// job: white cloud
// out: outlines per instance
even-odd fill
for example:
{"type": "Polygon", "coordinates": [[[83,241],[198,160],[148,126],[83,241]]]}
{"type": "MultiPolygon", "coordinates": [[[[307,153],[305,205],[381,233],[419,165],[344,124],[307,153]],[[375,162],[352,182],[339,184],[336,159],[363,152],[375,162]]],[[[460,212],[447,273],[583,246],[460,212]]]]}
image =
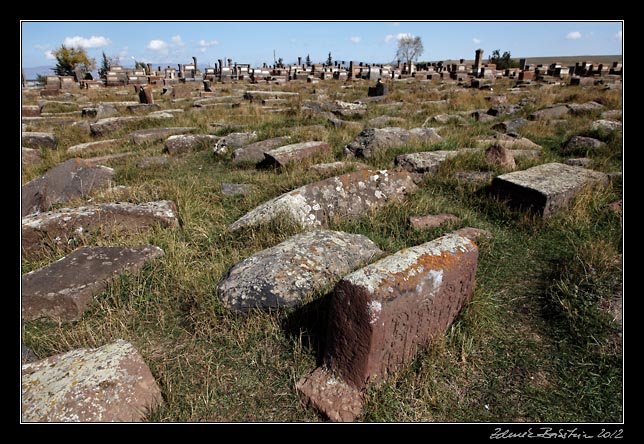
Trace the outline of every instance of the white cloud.
{"type": "Polygon", "coordinates": [[[621,30],[619,31],[615,34],[614,38],[618,40],[622,40],[622,32],[621,30]]]}
{"type": "Polygon", "coordinates": [[[73,37],[65,37],[63,44],[66,46],[76,47],[91,48],[97,48],[105,46],[109,46],[112,42],[109,38],[102,36],[91,36],[89,39],[81,36],[75,36],[73,37]]]}
{"type": "Polygon", "coordinates": [[[391,34],[389,34],[384,37],[384,42],[387,43],[388,43],[395,38],[395,36],[391,34]]]}
{"type": "Polygon", "coordinates": [[[481,42],[481,40],[480,39],[475,37],[475,38],[472,39],[472,42],[476,44],[480,44],[481,42]]]}
{"type": "Polygon", "coordinates": [[[396,35],[396,39],[399,40],[403,39],[404,38],[414,38],[414,35],[413,35],[409,33],[400,33],[396,35]]]}
{"type": "Polygon", "coordinates": [[[172,43],[177,46],[183,46],[184,44],[180,35],[174,35],[176,36],[172,36],[171,39],[172,43]]]}
{"type": "Polygon", "coordinates": [[[161,51],[167,49],[167,43],[162,40],[156,39],[152,39],[147,46],[148,49],[155,51],[161,51]]]}
{"type": "Polygon", "coordinates": [[[578,31],[571,31],[573,32],[569,32],[565,37],[567,39],[572,40],[576,40],[581,38],[582,36],[582,34],[578,31]]]}
{"type": "Polygon", "coordinates": [[[49,60],[53,60],[57,58],[53,55],[52,50],[46,50],[44,54],[46,59],[49,60]]]}
{"type": "Polygon", "coordinates": [[[388,43],[395,39],[399,40],[403,38],[411,38],[415,37],[412,34],[408,33],[398,33],[397,35],[389,34],[384,37],[384,43],[388,43]]]}
{"type": "Polygon", "coordinates": [[[357,36],[352,36],[351,38],[350,36],[350,41],[355,44],[357,44],[361,42],[361,37],[357,36]]]}
{"type": "Polygon", "coordinates": [[[218,40],[213,40],[207,41],[202,39],[202,40],[199,41],[200,48],[201,46],[203,50],[204,49],[211,46],[217,45],[219,44],[218,40]]]}

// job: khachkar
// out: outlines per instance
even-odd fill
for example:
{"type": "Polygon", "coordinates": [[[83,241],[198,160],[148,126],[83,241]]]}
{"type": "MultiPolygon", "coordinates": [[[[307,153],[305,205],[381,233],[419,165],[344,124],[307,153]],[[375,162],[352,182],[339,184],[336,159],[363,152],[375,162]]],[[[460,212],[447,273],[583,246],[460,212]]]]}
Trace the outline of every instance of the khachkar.
{"type": "Polygon", "coordinates": [[[473,68],[473,75],[477,76],[480,74],[482,66],[483,50],[484,49],[477,49],[475,55],[475,60],[473,68]]]}

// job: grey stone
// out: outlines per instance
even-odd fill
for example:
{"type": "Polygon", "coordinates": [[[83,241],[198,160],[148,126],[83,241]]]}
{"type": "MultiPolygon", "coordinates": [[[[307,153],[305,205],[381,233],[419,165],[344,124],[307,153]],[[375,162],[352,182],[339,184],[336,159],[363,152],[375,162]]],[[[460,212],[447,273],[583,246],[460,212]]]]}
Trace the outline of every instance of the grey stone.
{"type": "Polygon", "coordinates": [[[317,156],[323,155],[331,153],[331,148],[326,142],[318,141],[311,141],[285,145],[265,152],[265,159],[263,164],[270,166],[282,168],[293,163],[298,163],[310,160],[317,156]]]}
{"type": "Polygon", "coordinates": [[[557,119],[568,114],[569,110],[568,106],[564,105],[557,105],[545,108],[540,110],[536,111],[528,116],[528,120],[544,120],[557,119]]]}
{"type": "Polygon", "coordinates": [[[128,126],[145,119],[145,116],[128,116],[124,117],[109,117],[100,119],[95,122],[90,124],[90,131],[93,136],[98,137],[109,135],[112,133],[122,130],[128,126]]]}
{"type": "Polygon", "coordinates": [[[568,106],[570,114],[575,115],[582,115],[587,114],[604,109],[604,106],[594,101],[590,101],[582,104],[569,104],[568,106]]]}
{"type": "Polygon", "coordinates": [[[359,122],[354,122],[342,120],[334,117],[329,117],[327,121],[329,123],[335,128],[356,128],[354,129],[362,128],[362,124],[358,123],[359,122]]]}
{"type": "Polygon", "coordinates": [[[220,138],[213,149],[213,155],[218,156],[250,144],[252,142],[257,138],[257,133],[253,131],[251,132],[234,132],[220,138]]]}
{"type": "Polygon", "coordinates": [[[134,131],[131,135],[132,140],[135,144],[139,145],[164,139],[169,136],[179,134],[196,130],[196,127],[167,127],[165,128],[157,128],[145,129],[134,131]]]}
{"type": "Polygon", "coordinates": [[[50,132],[22,132],[22,144],[27,147],[33,147],[55,149],[57,145],[57,140],[54,134],[50,132]]]}
{"type": "Polygon", "coordinates": [[[252,102],[256,101],[260,101],[264,99],[279,98],[295,98],[299,97],[299,93],[295,92],[279,91],[269,91],[253,90],[245,91],[243,97],[248,100],[252,102]]]}
{"type": "Polygon", "coordinates": [[[395,159],[395,165],[413,173],[428,174],[436,173],[441,163],[450,158],[457,156],[460,152],[457,150],[438,150],[436,151],[421,152],[398,155],[395,159]]]}
{"type": "Polygon", "coordinates": [[[338,161],[336,162],[327,163],[319,164],[315,164],[308,167],[306,171],[312,171],[322,175],[335,174],[339,173],[350,168],[353,168],[353,170],[368,169],[372,169],[373,167],[369,165],[359,162],[350,162],[338,161]]]}
{"type": "Polygon", "coordinates": [[[108,103],[99,103],[96,109],[95,117],[98,119],[104,119],[109,117],[113,117],[117,115],[119,111],[117,109],[115,105],[108,103]]]}
{"type": "Polygon", "coordinates": [[[242,195],[247,195],[254,191],[255,188],[251,185],[247,184],[222,183],[221,188],[222,192],[225,196],[232,197],[242,195]]]}
{"type": "Polygon", "coordinates": [[[505,132],[512,132],[516,131],[525,126],[529,122],[525,119],[521,118],[516,118],[518,119],[513,119],[501,122],[496,124],[492,126],[492,130],[493,129],[505,132]]]}
{"type": "Polygon", "coordinates": [[[507,200],[510,205],[535,212],[545,218],[549,217],[559,210],[567,208],[575,196],[586,187],[597,185],[606,185],[609,177],[603,173],[582,168],[558,163],[549,163],[533,167],[526,170],[509,173],[494,178],[492,182],[492,189],[507,200]]]}
{"type": "Polygon", "coordinates": [[[502,145],[498,144],[493,144],[485,150],[485,157],[487,161],[492,164],[497,165],[503,168],[515,169],[516,165],[512,151],[505,149],[502,145]]]}
{"type": "Polygon", "coordinates": [[[48,318],[57,321],[70,321],[80,318],[94,297],[103,291],[114,277],[121,273],[139,271],[145,262],[163,255],[163,250],[158,247],[149,245],[136,247],[81,247],[67,256],[42,268],[28,273],[22,276],[22,320],[30,320],[48,318]]]}
{"type": "Polygon", "coordinates": [[[488,115],[496,117],[506,115],[511,115],[516,113],[521,110],[521,106],[515,105],[498,105],[500,106],[495,106],[488,109],[487,112],[488,115]]]}
{"type": "Polygon", "coordinates": [[[590,167],[593,161],[589,158],[572,158],[564,161],[564,164],[572,166],[577,166],[581,167],[588,168],[590,167]]]}
{"type": "Polygon", "coordinates": [[[486,183],[492,180],[494,176],[493,172],[485,171],[459,171],[454,175],[458,181],[463,182],[474,184],[486,183]]]}
{"type": "Polygon", "coordinates": [[[407,194],[418,189],[409,173],[383,170],[378,171],[368,170],[361,170],[308,184],[279,196],[260,205],[229,226],[230,231],[256,226],[262,223],[267,223],[281,216],[289,217],[292,221],[305,229],[313,229],[327,225],[330,220],[339,219],[357,219],[382,206],[389,202],[401,202],[407,194]]]}
{"type": "Polygon", "coordinates": [[[519,149],[542,150],[541,146],[524,137],[515,137],[505,134],[497,134],[493,136],[486,136],[476,139],[475,146],[486,148],[494,144],[500,145],[506,149],[513,150],[519,149]]]}
{"type": "Polygon", "coordinates": [[[591,129],[598,131],[607,131],[605,132],[622,131],[622,122],[615,121],[609,120],[598,120],[591,123],[591,129]]]}
{"type": "Polygon", "coordinates": [[[24,364],[32,362],[38,360],[38,359],[34,352],[29,348],[23,344],[21,344],[21,364],[24,364]]]}
{"type": "Polygon", "coordinates": [[[286,144],[291,140],[291,136],[281,136],[252,143],[234,150],[232,154],[232,160],[233,164],[247,163],[258,164],[262,162],[265,158],[264,153],[278,147],[286,144]]]}
{"type": "Polygon", "coordinates": [[[365,115],[367,111],[367,106],[362,103],[354,103],[339,101],[339,100],[334,102],[331,112],[336,115],[344,117],[361,116],[365,115]]]}
{"type": "Polygon", "coordinates": [[[453,231],[453,233],[467,238],[476,243],[478,240],[483,238],[488,239],[492,239],[492,234],[490,231],[482,229],[471,227],[464,227],[457,230],[453,231]]]}
{"type": "Polygon", "coordinates": [[[124,152],[122,153],[118,153],[105,155],[82,159],[86,164],[91,166],[100,165],[105,163],[109,163],[113,161],[120,160],[130,156],[134,154],[133,152],[124,152]]]}
{"type": "Polygon", "coordinates": [[[367,122],[369,126],[373,127],[377,127],[390,125],[395,124],[401,124],[405,122],[404,118],[382,115],[371,119],[367,122]]]}
{"type": "Polygon", "coordinates": [[[607,120],[621,120],[622,118],[622,110],[609,110],[601,113],[600,118],[600,119],[607,120]]]}
{"type": "Polygon", "coordinates": [[[108,187],[114,174],[114,169],[103,166],[94,166],[86,161],[79,159],[70,159],[47,171],[44,175],[34,179],[22,186],[21,193],[21,213],[23,217],[28,214],[41,211],[47,211],[53,204],[66,202],[79,197],[85,197],[94,191],[108,187]]]}
{"type": "Polygon", "coordinates": [[[213,148],[221,137],[207,134],[181,134],[177,135],[173,135],[167,138],[165,142],[164,151],[172,155],[186,152],[190,152],[198,148],[213,148]]]}
{"type": "Polygon", "coordinates": [[[172,201],[164,200],[139,204],[121,202],[59,209],[54,211],[29,215],[22,218],[22,234],[21,245],[23,256],[29,260],[37,259],[53,249],[58,249],[67,252],[80,244],[84,236],[94,236],[102,233],[124,235],[128,233],[137,233],[157,225],[164,227],[178,227],[176,206],[172,201]]]}
{"type": "Polygon", "coordinates": [[[580,136],[573,136],[563,145],[562,150],[563,154],[584,153],[596,151],[606,146],[604,142],[590,137],[580,136]]]}
{"type": "Polygon", "coordinates": [[[40,150],[38,149],[27,148],[23,147],[21,150],[21,161],[22,165],[33,165],[41,162],[42,158],[40,150]]]}
{"type": "Polygon", "coordinates": [[[121,339],[96,349],[78,349],[22,365],[22,422],[139,422],[144,420],[145,416],[163,403],[160,389],[145,361],[132,344],[121,339]]]}
{"type": "Polygon", "coordinates": [[[239,311],[246,311],[253,308],[261,309],[287,307],[298,307],[314,297],[316,293],[332,286],[345,275],[368,263],[383,252],[373,242],[363,235],[326,230],[315,230],[296,235],[277,245],[254,254],[231,267],[217,287],[217,292],[223,303],[227,308],[239,311]]]}
{"type": "Polygon", "coordinates": [[[126,107],[127,111],[132,114],[139,115],[143,115],[148,114],[155,111],[160,111],[161,109],[160,105],[153,103],[138,103],[140,104],[130,105],[126,107]]]}
{"type": "Polygon", "coordinates": [[[489,114],[488,114],[486,110],[476,110],[470,114],[475,120],[479,122],[483,122],[490,121],[495,119],[495,117],[489,114]]]}
{"type": "Polygon", "coordinates": [[[72,146],[67,149],[67,153],[71,154],[103,149],[112,147],[114,144],[124,142],[124,139],[108,139],[92,142],[83,143],[72,146]]]}
{"type": "Polygon", "coordinates": [[[387,127],[385,128],[368,128],[362,131],[353,142],[345,146],[344,150],[345,154],[360,157],[371,158],[377,151],[385,151],[390,148],[399,147],[409,142],[431,143],[442,139],[435,129],[431,128],[415,128],[410,130],[394,127],[387,127]]]}

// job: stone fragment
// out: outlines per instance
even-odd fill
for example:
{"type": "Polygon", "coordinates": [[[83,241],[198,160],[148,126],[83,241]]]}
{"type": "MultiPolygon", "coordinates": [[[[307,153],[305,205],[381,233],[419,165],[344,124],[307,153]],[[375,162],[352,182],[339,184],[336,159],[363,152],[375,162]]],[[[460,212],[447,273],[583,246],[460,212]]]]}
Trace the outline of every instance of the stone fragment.
{"type": "Polygon", "coordinates": [[[395,159],[395,165],[413,173],[428,174],[436,173],[441,163],[448,159],[455,157],[459,154],[459,150],[438,150],[436,151],[421,152],[398,155],[395,159]]]}
{"type": "Polygon", "coordinates": [[[241,147],[248,145],[257,138],[257,133],[253,131],[251,132],[234,132],[220,138],[213,149],[213,154],[216,156],[227,153],[241,147]]]}
{"type": "Polygon", "coordinates": [[[137,122],[143,121],[146,117],[142,116],[127,116],[125,117],[110,117],[102,118],[93,123],[90,123],[90,131],[93,137],[98,137],[107,136],[137,122]]]}
{"type": "Polygon", "coordinates": [[[609,120],[598,120],[591,123],[591,130],[608,132],[621,131],[622,129],[622,122],[609,120]]]}
{"type": "Polygon", "coordinates": [[[571,137],[562,147],[562,152],[565,154],[578,154],[596,151],[606,146],[604,142],[594,138],[576,135],[571,137]]]}
{"type": "Polygon", "coordinates": [[[57,140],[54,134],[50,132],[22,132],[22,145],[28,147],[47,148],[51,149],[55,149],[57,145],[57,140]]]}
{"type": "Polygon", "coordinates": [[[516,118],[518,119],[513,119],[501,122],[496,124],[492,126],[492,130],[493,129],[507,133],[510,132],[514,132],[520,129],[525,126],[529,122],[525,119],[521,118],[516,118]]]}
{"type": "Polygon", "coordinates": [[[572,166],[577,166],[585,168],[590,168],[591,165],[593,161],[589,158],[573,158],[569,159],[565,159],[564,164],[572,166]]]}
{"type": "Polygon", "coordinates": [[[529,115],[528,118],[530,120],[544,120],[557,119],[568,114],[569,110],[568,106],[564,105],[556,105],[549,107],[538,110],[529,115]]]}
{"type": "Polygon", "coordinates": [[[157,128],[145,129],[134,131],[131,135],[132,140],[135,144],[139,145],[164,139],[169,136],[197,130],[195,127],[167,127],[165,128],[157,128]]]}
{"type": "Polygon", "coordinates": [[[317,164],[312,165],[307,168],[307,171],[312,171],[322,175],[332,174],[336,174],[347,169],[352,167],[356,170],[367,169],[372,169],[373,167],[369,165],[359,162],[354,162],[336,161],[336,162],[317,164]]]}
{"type": "Polygon", "coordinates": [[[75,154],[95,150],[99,150],[111,147],[115,144],[124,141],[124,139],[108,139],[92,142],[83,143],[72,146],[67,149],[67,153],[75,154]]]}
{"type": "Polygon", "coordinates": [[[21,163],[23,166],[36,164],[41,162],[42,158],[40,150],[38,149],[27,148],[23,147],[21,150],[21,163]]]}
{"type": "Polygon", "coordinates": [[[221,137],[207,134],[180,134],[176,135],[172,135],[166,139],[164,149],[164,151],[172,155],[181,153],[190,152],[198,148],[213,148],[221,137]]]}
{"type": "Polygon", "coordinates": [[[252,143],[234,150],[232,154],[232,160],[233,164],[247,163],[251,163],[256,165],[262,162],[265,158],[264,153],[273,149],[285,145],[291,140],[291,136],[281,136],[252,143]]]}
{"type": "Polygon", "coordinates": [[[387,127],[385,128],[368,128],[362,131],[354,141],[345,146],[344,150],[345,154],[360,157],[371,158],[377,151],[385,151],[390,148],[399,147],[407,143],[415,142],[424,143],[431,143],[440,140],[441,138],[434,128],[415,128],[410,130],[394,127],[387,127]]]}
{"type": "Polygon", "coordinates": [[[515,169],[516,165],[512,151],[505,149],[502,145],[498,144],[494,144],[485,150],[485,157],[488,162],[494,165],[502,167],[502,168],[515,169]]]}
{"type": "Polygon", "coordinates": [[[21,364],[24,364],[32,362],[38,360],[38,359],[34,352],[29,348],[23,344],[21,344],[21,364]]]}
{"type": "Polygon", "coordinates": [[[587,114],[604,109],[604,106],[594,101],[590,101],[582,104],[577,104],[573,103],[568,105],[569,113],[573,115],[583,115],[587,114]]]}
{"type": "Polygon", "coordinates": [[[441,213],[435,215],[411,216],[409,220],[412,227],[416,230],[420,230],[437,227],[447,222],[461,220],[456,216],[451,214],[445,213],[441,213]]]}
{"type": "Polygon", "coordinates": [[[265,156],[264,165],[282,168],[292,163],[308,161],[317,156],[331,153],[331,148],[326,142],[316,141],[310,141],[282,146],[265,152],[265,156]]]}

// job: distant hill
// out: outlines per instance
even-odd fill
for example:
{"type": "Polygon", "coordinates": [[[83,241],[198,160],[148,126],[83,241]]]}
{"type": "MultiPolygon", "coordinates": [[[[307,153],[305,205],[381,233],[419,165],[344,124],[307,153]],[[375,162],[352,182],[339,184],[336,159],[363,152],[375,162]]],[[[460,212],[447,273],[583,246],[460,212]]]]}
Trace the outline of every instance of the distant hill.
{"type": "Polygon", "coordinates": [[[36,80],[38,74],[45,75],[49,75],[53,74],[53,66],[36,66],[38,67],[23,68],[24,73],[27,80],[36,80]]]}
{"type": "MultiPolygon", "coordinates": [[[[530,57],[525,57],[528,64],[537,64],[549,65],[555,62],[561,63],[567,66],[573,66],[578,62],[588,61],[594,63],[611,64],[616,61],[623,62],[623,55],[582,55],[580,56],[552,56],[530,57]]],[[[460,60],[455,59],[451,60],[445,60],[444,63],[447,64],[458,63],[460,60]]],[[[471,65],[474,63],[474,59],[467,59],[463,62],[467,65],[471,65]]],[[[487,63],[489,54],[484,53],[483,62],[487,63]]],[[[518,62],[523,57],[519,56],[512,56],[512,58],[518,62]]]]}

